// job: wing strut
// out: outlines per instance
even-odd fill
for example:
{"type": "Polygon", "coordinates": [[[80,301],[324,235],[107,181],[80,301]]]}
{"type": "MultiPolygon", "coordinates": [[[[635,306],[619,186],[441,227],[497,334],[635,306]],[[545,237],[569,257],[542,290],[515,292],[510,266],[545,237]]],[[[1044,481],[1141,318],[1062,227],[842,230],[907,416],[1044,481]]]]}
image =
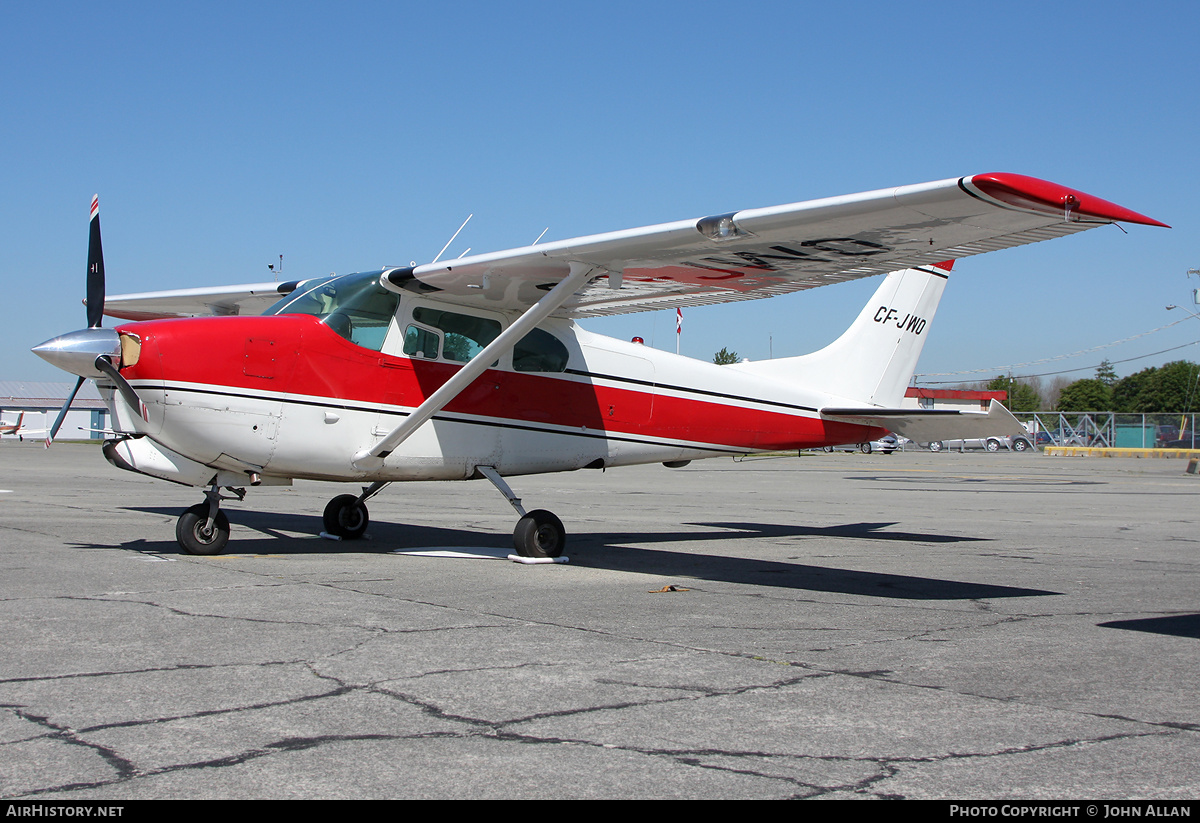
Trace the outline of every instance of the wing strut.
{"type": "Polygon", "coordinates": [[[486,370],[491,363],[514,347],[519,340],[561,306],[584,285],[598,268],[590,264],[571,262],[569,275],[555,286],[466,364],[444,384],[426,399],[399,425],[373,447],[359,451],[353,456],[351,463],[357,470],[370,471],[379,469],[388,455],[431,417],[444,407],[486,370]]]}

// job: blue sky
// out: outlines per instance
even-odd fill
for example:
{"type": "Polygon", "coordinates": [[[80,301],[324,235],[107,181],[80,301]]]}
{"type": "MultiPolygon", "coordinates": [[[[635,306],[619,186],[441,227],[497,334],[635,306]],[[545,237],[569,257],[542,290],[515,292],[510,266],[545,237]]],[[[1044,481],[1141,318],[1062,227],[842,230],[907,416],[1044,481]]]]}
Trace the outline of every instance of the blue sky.
{"type": "MultiPolygon", "coordinates": [[[[281,253],[288,279],[431,260],[469,212],[476,215],[447,255],[528,245],[548,226],[546,240],[969,174],[1004,171],[1043,177],[1108,199],[1169,223],[1174,229],[1111,228],[959,262],[931,331],[919,373],[951,373],[1041,360],[1135,336],[1180,318],[1162,307],[1189,301],[1200,257],[1193,249],[1200,208],[1197,196],[1198,5],[1193,3],[592,3],[64,3],[6,4],[0,29],[0,266],[9,309],[0,336],[9,354],[0,379],[69,380],[27,351],[46,338],[81,327],[88,202],[100,192],[109,293],[264,281],[281,253]]],[[[682,353],[706,359],[723,346],[755,359],[804,353],[828,343],[848,325],[877,283],[869,280],[769,300],[686,311],[682,353]]],[[[1199,318],[1136,341],[1016,373],[1054,371],[1137,357],[1200,340],[1199,318]]],[[[673,313],[644,313],[586,324],[597,331],[675,349],[673,313]]],[[[1176,358],[1200,359],[1199,345],[1116,366],[1121,375],[1176,358]]]]}

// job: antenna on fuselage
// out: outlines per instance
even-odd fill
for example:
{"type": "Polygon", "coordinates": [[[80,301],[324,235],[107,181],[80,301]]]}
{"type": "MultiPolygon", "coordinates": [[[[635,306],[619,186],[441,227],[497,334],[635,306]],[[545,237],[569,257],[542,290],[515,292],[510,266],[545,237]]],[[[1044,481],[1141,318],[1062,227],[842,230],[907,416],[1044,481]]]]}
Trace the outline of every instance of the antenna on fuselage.
{"type": "Polygon", "coordinates": [[[453,235],[438,254],[431,262],[431,264],[437,262],[445,251],[458,235],[473,216],[472,212],[453,235]]]}

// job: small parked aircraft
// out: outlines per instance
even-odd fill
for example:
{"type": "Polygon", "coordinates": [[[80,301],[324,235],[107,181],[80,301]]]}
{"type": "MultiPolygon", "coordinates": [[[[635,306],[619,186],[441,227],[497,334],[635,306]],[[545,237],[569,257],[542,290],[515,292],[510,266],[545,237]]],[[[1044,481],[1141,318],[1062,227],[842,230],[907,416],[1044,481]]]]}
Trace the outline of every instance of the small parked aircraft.
{"type": "Polygon", "coordinates": [[[97,199],[92,201],[87,284],[87,329],[60,336],[33,351],[83,380],[95,379],[116,430],[102,451],[119,468],[205,489],[205,501],[183,512],[175,529],[180,546],[194,554],[218,554],[230,537],[221,499],[245,499],[245,486],[286,485],[298,478],[366,483],[361,494],[337,495],[324,510],[325,531],[345,539],[360,538],[369,523],[365,503],[392,481],[488,479],[520,515],[513,542],[521,556],[557,557],[567,538],[560,519],[546,510],[526,511],[505,477],[658,462],[674,468],[700,458],[871,441],[889,430],[918,441],[1023,433],[1002,405],[980,413],[899,409],[955,258],[1058,237],[1115,221],[1161,226],[1165,224],[1074,189],[1015,174],[986,174],[768,208],[746,210],[430,263],[277,284],[178,290],[106,298],[97,199]],[[808,355],[720,366],[591,333],[575,325],[576,318],[768,297],[883,273],[888,275],[848,330],[828,347],[808,355]],[[103,314],[135,322],[102,329],[103,314]]]}
{"type": "Polygon", "coordinates": [[[19,436],[23,428],[23,424],[24,412],[19,414],[15,423],[7,423],[0,420],[0,434],[17,435],[19,436]]]}

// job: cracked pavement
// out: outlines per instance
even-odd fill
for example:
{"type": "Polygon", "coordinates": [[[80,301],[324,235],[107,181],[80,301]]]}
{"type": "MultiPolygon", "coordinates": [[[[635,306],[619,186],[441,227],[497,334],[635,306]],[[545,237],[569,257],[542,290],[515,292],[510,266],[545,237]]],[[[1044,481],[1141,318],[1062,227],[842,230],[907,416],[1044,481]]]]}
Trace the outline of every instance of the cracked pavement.
{"type": "Polygon", "coordinates": [[[1200,628],[1194,503],[1200,484],[1177,460],[1047,458],[1037,454],[823,454],[517,478],[511,483],[528,506],[556,511],[567,527],[569,564],[548,566],[394,553],[429,547],[510,548],[512,510],[487,482],[395,484],[371,501],[370,541],[339,543],[318,539],[323,504],[348,487],[314,483],[250,490],[245,502],[224,504],[234,529],[226,554],[211,559],[183,555],[174,541],[174,520],[201,492],[116,471],[93,446],[59,443],[50,450],[4,440],[0,452],[0,792],[4,799],[279,798],[1195,798],[1200,788],[1200,703],[1194,683],[1200,628]]]}

